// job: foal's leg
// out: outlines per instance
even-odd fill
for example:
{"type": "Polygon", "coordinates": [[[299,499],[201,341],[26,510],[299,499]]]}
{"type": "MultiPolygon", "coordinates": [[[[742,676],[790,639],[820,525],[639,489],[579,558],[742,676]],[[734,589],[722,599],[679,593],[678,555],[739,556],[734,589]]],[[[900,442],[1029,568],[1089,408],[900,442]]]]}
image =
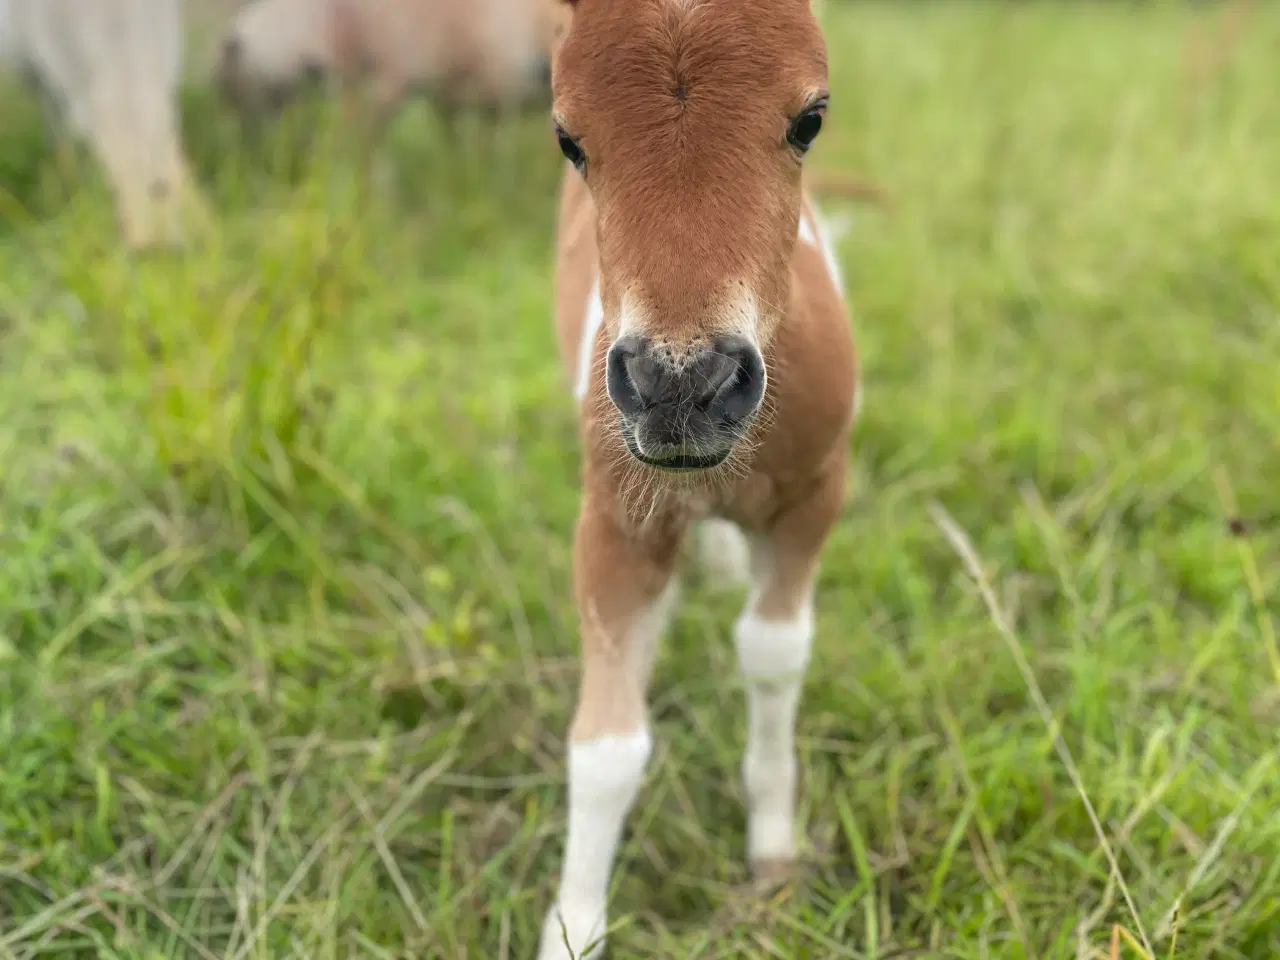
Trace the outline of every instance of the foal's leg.
{"type": "Polygon", "coordinates": [[[767,534],[753,540],[751,553],[753,588],[745,608],[735,624],[735,643],[746,690],[748,717],[747,743],[742,768],[748,807],[748,859],[755,877],[764,881],[778,880],[789,873],[795,858],[794,814],[797,771],[795,752],[795,724],[803,676],[808,664],[814,630],[813,589],[821,548],[841,508],[845,464],[840,460],[823,478],[812,494],[785,511],[767,534]]]}
{"type": "Polygon", "coordinates": [[[673,576],[679,535],[675,530],[658,545],[643,544],[621,531],[614,518],[612,503],[584,502],[575,539],[575,581],[582,645],[582,681],[568,749],[568,828],[558,896],[544,923],[539,960],[594,959],[602,949],[607,919],[606,895],[613,862],[624,822],[641,784],[651,748],[645,696],[656,646],[676,599],[677,583],[673,576]]]}

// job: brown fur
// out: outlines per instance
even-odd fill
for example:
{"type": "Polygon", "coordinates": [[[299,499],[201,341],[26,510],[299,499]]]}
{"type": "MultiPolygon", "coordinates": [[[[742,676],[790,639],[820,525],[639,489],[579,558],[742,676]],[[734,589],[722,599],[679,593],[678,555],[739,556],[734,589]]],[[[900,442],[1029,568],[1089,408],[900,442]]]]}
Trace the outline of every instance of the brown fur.
{"type": "Polygon", "coordinates": [[[756,615],[768,620],[795,617],[810,595],[823,543],[841,508],[856,382],[855,354],[847,314],[819,250],[795,240],[802,211],[810,212],[802,189],[800,164],[784,145],[788,121],[826,81],[825,47],[807,0],[582,0],[552,65],[556,119],[589,155],[586,179],[566,164],[560,199],[556,273],[557,340],[565,372],[574,377],[589,293],[598,277],[606,316],[595,342],[589,390],[581,405],[582,501],[575,539],[575,590],[581,629],[583,680],[570,736],[575,743],[634,730],[645,723],[645,690],[653,651],[629,648],[629,627],[672,578],[683,537],[697,519],[714,514],[731,519],[762,543],[768,563],[757,579],[756,615]],[[759,310],[757,337],[769,375],[764,410],[729,462],[699,474],[665,474],[630,458],[619,439],[619,416],[605,389],[604,356],[619,332],[619,314],[624,297],[646,305],[645,332],[679,354],[721,333],[725,322],[716,305],[744,283],[756,294],[759,310]]]}
{"type": "MultiPolygon", "coordinates": [[[[627,504],[629,514],[651,516],[653,510],[700,512],[714,508],[729,513],[752,529],[765,528],[793,493],[844,456],[854,389],[854,356],[845,312],[814,248],[795,243],[801,199],[800,173],[784,156],[742,160],[737,146],[749,137],[769,137],[768,123],[782,136],[785,110],[807,89],[825,84],[825,62],[785,66],[773,84],[757,91],[728,77],[707,85],[709,99],[684,121],[673,104],[625,90],[623,76],[606,83],[616,59],[604,55],[582,72],[563,50],[556,64],[557,108],[572,118],[576,109],[591,116],[577,120],[585,148],[608,156],[609,170],[595,174],[595,194],[575,171],[567,168],[562,186],[556,275],[558,338],[566,371],[573,375],[590,286],[602,265],[606,322],[597,341],[591,391],[583,407],[585,497],[614,500],[641,475],[640,501],[627,504]],[[622,286],[642,282],[658,292],[661,335],[681,343],[707,334],[697,318],[716,281],[736,269],[762,275],[769,302],[784,307],[767,319],[766,359],[770,372],[770,414],[750,459],[691,482],[621,463],[612,433],[618,417],[603,387],[602,358],[617,329],[609,325],[622,286]],[[663,147],[626,157],[641,131],[663,147]],[[696,137],[705,148],[685,148],[679,139],[696,137]],[[597,223],[606,247],[597,248],[597,223]]],[[[634,20],[615,15],[574,41],[570,57],[617,44],[618,59],[636,56],[632,68],[640,79],[663,66],[645,62],[639,45],[628,47],[621,37],[634,20]]],[[[803,48],[806,38],[792,39],[781,24],[764,28],[749,42],[764,51],[803,48]]],[[[738,0],[742,20],[769,20],[771,7],[807,5],[807,0],[738,0]]],[[[710,49],[723,43],[710,23],[701,41],[710,49]]],[[[673,0],[635,0],[636,7],[659,8],[673,0]]],[[[696,49],[685,54],[690,72],[699,69],[696,49]]],[[[707,20],[725,4],[706,0],[707,20]]],[[[647,54],[661,57],[661,44],[647,54]]],[[[652,29],[664,29],[659,15],[652,29]]]]}

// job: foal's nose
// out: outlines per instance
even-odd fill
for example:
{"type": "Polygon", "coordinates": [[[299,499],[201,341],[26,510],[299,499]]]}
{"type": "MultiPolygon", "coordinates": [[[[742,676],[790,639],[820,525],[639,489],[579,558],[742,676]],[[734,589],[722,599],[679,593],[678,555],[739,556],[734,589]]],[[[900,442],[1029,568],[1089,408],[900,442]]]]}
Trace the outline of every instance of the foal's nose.
{"type": "Polygon", "coordinates": [[[693,356],[674,360],[663,353],[654,351],[648,338],[628,335],[615,342],[608,352],[606,382],[610,398],[624,416],[633,419],[659,407],[673,413],[701,411],[719,426],[733,427],[755,412],[763,395],[765,378],[763,361],[757,348],[742,336],[726,335],[715,338],[711,346],[693,356]]]}

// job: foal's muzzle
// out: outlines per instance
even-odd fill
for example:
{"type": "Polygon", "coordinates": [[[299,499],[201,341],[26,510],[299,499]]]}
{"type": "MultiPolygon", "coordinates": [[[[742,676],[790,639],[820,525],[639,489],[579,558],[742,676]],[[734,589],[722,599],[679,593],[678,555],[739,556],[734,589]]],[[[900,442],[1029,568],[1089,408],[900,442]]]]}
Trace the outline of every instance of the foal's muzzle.
{"type": "Polygon", "coordinates": [[[645,337],[625,336],[614,343],[607,355],[606,385],[610,398],[622,416],[622,434],[630,455],[651,466],[669,470],[697,470],[715,467],[726,460],[749,426],[761,404],[767,379],[760,350],[741,336],[718,336],[709,347],[678,355],[655,345],[645,337]]]}

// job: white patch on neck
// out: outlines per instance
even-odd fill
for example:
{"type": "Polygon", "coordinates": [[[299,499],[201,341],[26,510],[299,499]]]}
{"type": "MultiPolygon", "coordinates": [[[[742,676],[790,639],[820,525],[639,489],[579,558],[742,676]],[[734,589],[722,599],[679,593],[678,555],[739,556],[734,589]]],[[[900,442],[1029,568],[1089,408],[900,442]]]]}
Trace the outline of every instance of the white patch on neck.
{"type": "MultiPolygon", "coordinates": [[[[835,250],[834,242],[849,232],[852,226],[851,219],[846,216],[824,220],[811,200],[802,207],[798,233],[799,241],[817,249],[821,252],[826,267],[842,299],[846,298],[843,275],[835,250]]],[[[856,424],[861,415],[863,403],[863,391],[861,377],[855,369],[855,381],[852,418],[856,424]]]]}
{"type": "Polygon", "coordinates": [[[799,241],[819,250],[823,257],[824,263],[843,300],[845,292],[843,274],[835,250],[834,241],[849,231],[851,224],[846,220],[825,222],[811,201],[802,208],[798,234],[799,241]]]}
{"type": "Polygon", "coordinates": [[[587,302],[578,354],[577,378],[575,384],[575,397],[580,403],[585,396],[590,384],[591,371],[597,337],[604,318],[604,313],[600,290],[599,277],[594,280],[587,302]]]}

